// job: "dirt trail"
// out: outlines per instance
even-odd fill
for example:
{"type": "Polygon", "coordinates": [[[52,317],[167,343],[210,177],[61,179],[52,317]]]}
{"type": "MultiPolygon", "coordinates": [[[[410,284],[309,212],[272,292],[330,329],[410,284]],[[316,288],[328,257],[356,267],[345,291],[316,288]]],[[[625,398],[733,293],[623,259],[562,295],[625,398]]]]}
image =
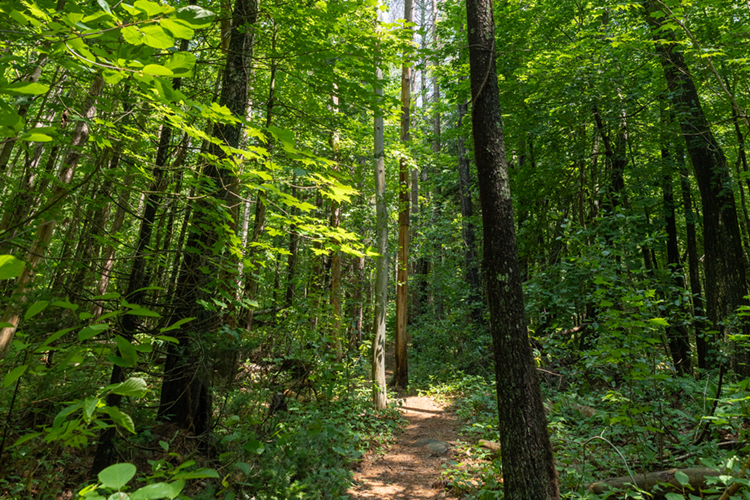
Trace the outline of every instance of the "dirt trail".
{"type": "MultiPolygon", "coordinates": [[[[351,500],[378,499],[407,499],[411,500],[449,498],[441,481],[442,464],[446,463],[453,457],[459,426],[457,419],[446,403],[441,403],[427,396],[403,396],[395,403],[401,405],[401,413],[408,422],[403,432],[398,435],[393,443],[379,454],[369,453],[360,464],[360,468],[354,471],[354,484],[347,492],[351,500]]],[[[387,359],[387,365],[391,365],[392,359],[387,359]]]]}

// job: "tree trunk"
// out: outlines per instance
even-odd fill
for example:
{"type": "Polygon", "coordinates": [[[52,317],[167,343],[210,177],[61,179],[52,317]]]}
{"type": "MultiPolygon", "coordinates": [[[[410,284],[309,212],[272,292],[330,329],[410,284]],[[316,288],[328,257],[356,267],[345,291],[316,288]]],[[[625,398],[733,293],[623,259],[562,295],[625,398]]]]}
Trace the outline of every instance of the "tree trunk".
{"type": "MultiPolygon", "coordinates": [[[[696,87],[673,32],[662,27],[669,19],[654,0],[644,0],[646,20],[654,31],[653,36],[656,41],[656,51],[660,58],[669,91],[668,95],[677,116],[700,190],[703,208],[703,230],[704,238],[707,315],[714,328],[720,330],[723,339],[730,334],[730,325],[725,323],[736,311],[739,306],[747,304],[744,297],[747,293],[745,264],[734,196],[725,155],[715,138],[702,108],[696,87]],[[662,15],[658,19],[650,14],[662,15]]],[[[750,368],[747,364],[747,351],[744,349],[733,356],[733,368],[741,375],[750,375],[750,368]]],[[[717,356],[709,354],[706,361],[708,369],[716,365],[717,356]]],[[[750,328],[743,324],[741,333],[750,334],[750,328]]]]}
{"type": "MultiPolygon", "coordinates": [[[[215,327],[215,316],[200,303],[208,299],[206,288],[217,284],[211,284],[212,278],[219,274],[219,264],[212,248],[222,239],[233,235],[217,235],[217,218],[226,217],[216,212],[215,204],[223,206],[227,213],[238,202],[230,188],[235,184],[234,174],[231,168],[219,167],[227,154],[217,145],[212,145],[211,154],[217,157],[216,161],[206,164],[203,170],[207,192],[213,192],[212,198],[199,203],[200,207],[193,212],[192,228],[186,246],[190,251],[185,252],[175,294],[180,300],[172,317],[173,322],[192,317],[197,319],[178,330],[179,345],[170,344],[167,356],[158,417],[170,421],[181,428],[198,435],[209,431],[212,404],[207,373],[202,372],[192,342],[203,332],[211,332],[215,327]]],[[[219,104],[227,106],[234,116],[241,119],[245,116],[248,103],[248,87],[254,38],[253,31],[258,14],[258,0],[235,0],[231,33],[219,104]]],[[[215,125],[214,136],[230,147],[237,147],[241,142],[242,124],[221,124],[215,125]]],[[[231,221],[223,221],[231,227],[231,221]]]]}
{"type": "MultiPolygon", "coordinates": [[[[6,358],[20,319],[21,306],[26,302],[25,293],[35,274],[39,265],[45,258],[48,246],[58,221],[54,213],[40,223],[32,245],[26,257],[26,265],[22,275],[18,279],[15,290],[4,315],[1,321],[11,325],[0,329],[0,359],[6,358]]],[[[58,178],[58,183],[50,195],[49,200],[63,200],[69,193],[69,186],[71,182],[89,135],[89,121],[93,119],[97,112],[96,103],[104,87],[104,82],[101,76],[96,76],[90,87],[87,98],[84,103],[82,115],[85,119],[78,122],[74,131],[69,150],[64,159],[58,178]]]]}
{"type": "MultiPolygon", "coordinates": [[[[376,66],[376,82],[374,92],[378,101],[374,116],[374,169],[376,212],[376,248],[378,255],[376,259],[375,299],[373,328],[372,363],[373,403],[376,409],[384,409],[387,405],[385,365],[386,319],[388,292],[388,211],[385,189],[384,134],[384,121],[382,109],[383,90],[381,81],[383,77],[381,68],[376,66]]],[[[379,25],[382,21],[382,12],[377,8],[376,29],[381,29],[379,25]]]]}
{"type": "MultiPolygon", "coordinates": [[[[458,173],[461,203],[462,227],[462,233],[464,245],[465,278],[469,287],[470,304],[473,321],[479,321],[481,317],[482,305],[480,277],[476,252],[476,232],[473,220],[473,202],[472,198],[469,157],[465,148],[463,135],[459,135],[457,139],[458,157],[458,173]]],[[[458,128],[462,128],[462,122],[468,111],[468,104],[458,104],[458,128]]]]}
{"type": "MultiPolygon", "coordinates": [[[[408,284],[409,207],[409,171],[406,159],[402,157],[399,163],[399,223],[396,310],[395,364],[393,383],[396,387],[408,387],[407,330],[408,284]]],[[[412,68],[405,62],[402,68],[401,91],[401,127],[400,140],[405,143],[410,140],[410,108],[411,102],[412,68]]],[[[404,0],[404,18],[407,23],[414,23],[414,11],[413,0],[404,0]]],[[[413,30],[409,26],[409,40],[413,41],[413,30]]]]}
{"type": "MultiPolygon", "coordinates": [[[[668,295],[671,303],[679,303],[685,286],[683,269],[680,261],[675,212],[675,205],[673,191],[673,179],[675,171],[675,162],[671,155],[667,144],[666,137],[662,137],[662,176],[663,182],[662,186],[664,218],[667,236],[667,268],[672,277],[672,292],[668,295]]],[[[673,363],[678,372],[683,375],[692,375],[689,333],[681,318],[675,316],[666,331],[673,363]]],[[[665,125],[664,130],[669,129],[665,125]]]]}
{"type": "Polygon", "coordinates": [[[490,314],[490,330],[493,340],[501,442],[504,497],[508,500],[558,500],[560,496],[541,392],[527,329],[520,272],[518,264],[512,202],[504,143],[495,58],[495,42],[492,0],[467,0],[467,20],[472,98],[472,122],[484,231],[484,265],[490,314]]]}

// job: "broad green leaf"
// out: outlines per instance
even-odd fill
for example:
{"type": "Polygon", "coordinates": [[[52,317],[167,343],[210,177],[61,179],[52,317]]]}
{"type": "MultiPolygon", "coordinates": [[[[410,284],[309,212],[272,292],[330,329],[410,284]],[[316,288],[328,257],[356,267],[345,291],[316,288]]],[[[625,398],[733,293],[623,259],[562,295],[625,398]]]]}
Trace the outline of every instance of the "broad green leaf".
{"type": "Polygon", "coordinates": [[[111,9],[107,1],[105,0],[97,0],[98,5],[106,12],[109,14],[112,14],[111,9]]]}
{"type": "Polygon", "coordinates": [[[87,397],[83,404],[83,412],[84,420],[88,423],[90,423],[93,417],[95,410],[99,404],[100,400],[99,398],[87,397]]]}
{"type": "Polygon", "coordinates": [[[18,137],[18,140],[32,142],[49,142],[54,139],[50,136],[40,132],[34,131],[30,131],[25,133],[18,137]]]}
{"type": "Polygon", "coordinates": [[[145,45],[155,48],[162,49],[170,48],[174,46],[174,40],[168,33],[158,26],[145,26],[140,30],[142,35],[142,40],[145,45]]]}
{"type": "Polygon", "coordinates": [[[174,476],[175,479],[185,480],[190,479],[213,478],[220,478],[216,470],[212,469],[203,468],[195,471],[187,472],[182,472],[174,476]]]}
{"type": "Polygon", "coordinates": [[[57,429],[66,421],[67,417],[81,408],[83,403],[79,401],[79,402],[70,405],[59,412],[55,417],[53,421],[53,429],[57,429]]]}
{"type": "Polygon", "coordinates": [[[25,263],[10,255],[0,255],[0,280],[15,278],[21,275],[24,269],[25,263]]]}
{"type": "Polygon", "coordinates": [[[75,311],[79,308],[79,306],[71,303],[66,299],[66,301],[56,301],[51,304],[53,306],[61,307],[67,309],[75,311]]]}
{"type": "Polygon", "coordinates": [[[138,356],[137,351],[128,340],[123,337],[119,335],[116,335],[115,338],[116,343],[121,356],[134,367],[137,363],[137,358],[138,356]]]}
{"type": "Polygon", "coordinates": [[[116,292],[111,292],[106,294],[92,297],[92,300],[109,300],[116,299],[120,298],[121,294],[116,292]]]}
{"type": "Polygon", "coordinates": [[[150,317],[154,317],[158,318],[161,317],[159,314],[153,311],[143,308],[140,308],[140,307],[126,312],[125,314],[140,316],[150,317]]]}
{"type": "Polygon", "coordinates": [[[133,26],[129,26],[122,29],[121,32],[124,40],[129,44],[138,46],[143,44],[142,36],[140,32],[137,27],[133,26]]]}
{"type": "Polygon", "coordinates": [[[8,387],[18,380],[28,368],[28,365],[24,365],[17,367],[7,374],[6,375],[3,380],[3,387],[8,387]]]}
{"type": "Polygon", "coordinates": [[[683,472],[679,470],[675,472],[675,479],[681,484],[679,485],[686,486],[690,481],[688,475],[683,472]]]}
{"type": "Polygon", "coordinates": [[[176,18],[183,22],[188,26],[195,29],[208,27],[211,24],[214,17],[214,13],[195,5],[190,5],[177,9],[176,18]]]}
{"type": "Polygon", "coordinates": [[[105,69],[102,73],[103,80],[110,85],[114,85],[120,82],[125,76],[124,72],[110,69],[105,69]]]}
{"type": "Polygon", "coordinates": [[[265,449],[264,445],[261,441],[254,439],[250,439],[243,445],[243,449],[247,452],[259,455],[263,453],[265,449]]]}
{"type": "Polygon", "coordinates": [[[650,322],[657,325],[666,327],[670,325],[669,324],[666,319],[662,318],[652,318],[651,317],[650,322]]]}
{"type": "Polygon", "coordinates": [[[14,447],[18,446],[39,436],[43,433],[40,432],[36,432],[34,433],[26,434],[14,442],[12,446],[10,447],[14,447]]]}
{"type": "Polygon", "coordinates": [[[142,378],[131,378],[119,384],[118,384],[111,388],[112,393],[124,396],[142,398],[147,391],[147,383],[142,378]]]}
{"type": "Polygon", "coordinates": [[[176,38],[186,39],[190,39],[193,37],[194,33],[193,29],[188,26],[185,22],[179,19],[167,18],[159,21],[160,26],[164,28],[170,32],[176,38]]]}
{"type": "Polygon", "coordinates": [[[38,301],[31,306],[25,313],[24,318],[26,320],[30,319],[41,312],[49,305],[49,301],[38,301]]]}
{"type": "Polygon", "coordinates": [[[142,70],[144,74],[148,74],[156,76],[171,76],[174,74],[173,71],[163,66],[155,64],[150,64],[145,66],[142,70]]]}
{"type": "Polygon", "coordinates": [[[0,92],[12,95],[38,95],[46,93],[49,89],[49,86],[44,84],[28,82],[14,82],[0,87],[0,92]]]}
{"type": "Polygon", "coordinates": [[[667,493],[665,496],[666,500],[684,500],[684,495],[675,493],[667,493]]]}
{"type": "Polygon", "coordinates": [[[164,66],[176,73],[182,73],[192,70],[196,63],[196,57],[194,54],[187,52],[176,52],[169,57],[164,63],[164,66]]]}
{"type": "Polygon", "coordinates": [[[113,421],[127,430],[135,435],[135,429],[134,424],[132,418],[128,415],[123,413],[116,407],[105,407],[102,411],[108,414],[113,421]]]}
{"type": "Polygon", "coordinates": [[[91,325],[81,330],[78,335],[78,341],[84,341],[94,337],[100,334],[108,329],[110,325],[99,323],[97,324],[91,325]]]}
{"type": "Polygon", "coordinates": [[[59,330],[48,337],[40,347],[37,351],[38,352],[56,340],[60,338],[71,331],[75,330],[75,326],[74,328],[70,328],[59,330]]]}
{"type": "Polygon", "coordinates": [[[98,474],[98,478],[104,487],[116,490],[120,490],[135,476],[136,468],[134,465],[127,463],[118,463],[104,469],[98,474]]]}
{"type": "Polygon", "coordinates": [[[147,500],[169,498],[173,498],[173,488],[170,484],[161,482],[163,483],[154,483],[143,487],[130,494],[130,500],[147,500]]]}
{"type": "Polygon", "coordinates": [[[134,7],[139,10],[146,13],[148,17],[153,17],[158,14],[162,13],[165,9],[160,4],[146,0],[138,0],[134,3],[134,7]]]}

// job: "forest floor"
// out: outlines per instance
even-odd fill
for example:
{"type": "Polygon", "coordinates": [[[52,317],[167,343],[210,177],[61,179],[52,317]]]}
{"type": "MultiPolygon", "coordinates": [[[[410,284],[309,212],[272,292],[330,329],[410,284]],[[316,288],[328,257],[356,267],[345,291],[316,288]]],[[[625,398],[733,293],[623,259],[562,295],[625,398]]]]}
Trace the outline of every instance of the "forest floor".
{"type": "MultiPolygon", "coordinates": [[[[348,493],[350,500],[379,499],[411,499],[415,500],[426,499],[453,498],[445,489],[445,482],[441,476],[442,466],[453,459],[460,425],[449,402],[441,402],[430,397],[404,393],[400,393],[396,402],[407,424],[401,433],[397,435],[394,441],[384,449],[374,449],[367,454],[354,472],[354,482],[348,493]]],[[[386,363],[387,367],[392,366],[393,356],[387,356],[386,363]]],[[[391,378],[391,371],[387,369],[387,379],[391,378]]]]}

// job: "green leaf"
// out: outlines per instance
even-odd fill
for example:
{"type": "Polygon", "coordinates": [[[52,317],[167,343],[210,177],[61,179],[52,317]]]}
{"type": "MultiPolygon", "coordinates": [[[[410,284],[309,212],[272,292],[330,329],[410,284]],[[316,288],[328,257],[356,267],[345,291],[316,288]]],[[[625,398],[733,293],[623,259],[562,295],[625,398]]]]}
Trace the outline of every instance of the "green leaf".
{"type": "Polygon", "coordinates": [[[213,469],[209,469],[205,468],[203,469],[199,469],[195,471],[187,472],[182,472],[174,476],[175,479],[187,480],[188,479],[214,478],[219,478],[218,472],[213,469]]]}
{"type": "Polygon", "coordinates": [[[112,420],[130,432],[135,434],[135,429],[134,424],[132,418],[128,415],[123,413],[116,407],[105,407],[102,411],[109,415],[112,420]]]}
{"type": "Polygon", "coordinates": [[[11,447],[15,447],[26,442],[31,440],[41,435],[43,433],[39,432],[35,432],[35,433],[26,434],[26,435],[22,437],[15,441],[11,447]]]}
{"type": "Polygon", "coordinates": [[[148,74],[156,76],[171,76],[174,74],[173,71],[163,66],[155,64],[150,64],[145,66],[142,70],[144,74],[148,74]]]}
{"type": "Polygon", "coordinates": [[[656,325],[667,327],[669,324],[666,319],[662,318],[652,318],[651,317],[650,322],[656,325]]]}
{"type": "Polygon", "coordinates": [[[188,74],[192,70],[196,63],[196,56],[188,52],[177,52],[169,56],[171,57],[164,62],[164,66],[177,74],[188,74]]]}
{"type": "Polygon", "coordinates": [[[50,335],[44,342],[37,351],[38,352],[56,340],[60,338],[71,331],[72,331],[76,328],[66,328],[58,331],[50,335]]]}
{"type": "Polygon", "coordinates": [[[159,333],[163,333],[180,328],[182,325],[195,319],[197,319],[195,317],[191,317],[189,318],[185,318],[178,321],[168,327],[162,328],[159,333]]]}
{"type": "Polygon", "coordinates": [[[168,30],[175,38],[188,39],[193,37],[194,33],[193,29],[188,26],[185,22],[179,19],[167,18],[159,21],[160,26],[168,30]]]}
{"type": "Polygon", "coordinates": [[[91,325],[81,330],[78,335],[78,341],[84,341],[94,337],[100,334],[108,329],[109,325],[101,323],[91,325]]]}
{"type": "Polygon", "coordinates": [[[0,280],[15,278],[22,274],[24,269],[25,263],[10,255],[0,255],[0,280]]]}
{"type": "Polygon", "coordinates": [[[29,365],[24,365],[17,367],[10,372],[4,377],[3,382],[3,387],[8,387],[19,379],[27,369],[29,365]]]}
{"type": "Polygon", "coordinates": [[[25,133],[18,137],[18,140],[32,142],[49,142],[53,140],[52,136],[36,131],[30,131],[25,133]]]}
{"type": "Polygon", "coordinates": [[[674,473],[675,479],[679,482],[681,486],[685,486],[689,484],[690,480],[688,476],[688,475],[683,472],[678,470],[674,473]]]}
{"type": "Polygon", "coordinates": [[[115,70],[109,69],[105,69],[102,73],[103,80],[110,85],[114,85],[120,82],[125,76],[123,72],[115,70]]]}
{"type": "Polygon", "coordinates": [[[137,308],[126,312],[125,314],[140,316],[150,317],[154,317],[158,318],[161,317],[159,314],[153,311],[143,308],[137,308]]]}
{"type": "Polygon", "coordinates": [[[160,4],[146,0],[137,0],[134,4],[135,8],[147,14],[148,17],[152,17],[159,14],[163,12],[163,8],[160,4]]]}
{"type": "Polygon", "coordinates": [[[164,49],[173,47],[175,42],[173,38],[159,26],[145,26],[140,30],[142,35],[142,42],[147,46],[160,49],[164,49]]]}
{"type": "Polygon", "coordinates": [[[263,453],[265,449],[264,445],[261,441],[254,439],[250,439],[243,445],[243,449],[247,452],[259,455],[263,453]]]}
{"type": "Polygon", "coordinates": [[[92,300],[109,300],[116,299],[120,298],[121,294],[116,292],[111,292],[106,294],[92,297],[92,300]]]}
{"type": "Polygon", "coordinates": [[[684,495],[675,493],[667,493],[665,496],[666,500],[684,500],[684,495]]]}
{"type": "Polygon", "coordinates": [[[116,490],[120,490],[135,476],[136,468],[134,465],[127,463],[118,463],[104,469],[98,474],[98,478],[104,487],[116,490]]]}
{"type": "Polygon", "coordinates": [[[119,395],[140,398],[144,396],[147,391],[147,383],[141,378],[131,378],[119,384],[111,386],[111,392],[119,395]]]}
{"type": "Polygon", "coordinates": [[[214,17],[214,13],[195,5],[190,5],[177,9],[176,18],[183,22],[188,26],[195,29],[208,27],[211,23],[214,17]]]}
{"type": "Polygon", "coordinates": [[[116,335],[115,338],[116,343],[121,356],[125,360],[132,366],[136,365],[138,356],[137,351],[128,340],[123,337],[119,335],[116,335]]]}
{"type": "Polygon", "coordinates": [[[109,14],[112,14],[111,9],[107,1],[105,0],[97,0],[98,5],[106,12],[109,14]]]}
{"type": "Polygon", "coordinates": [[[173,493],[173,488],[171,484],[161,482],[163,483],[154,483],[143,487],[130,494],[130,500],[147,500],[169,498],[174,498],[173,493]]]}
{"type": "Polygon", "coordinates": [[[0,87],[0,92],[12,95],[38,95],[46,93],[49,89],[49,86],[44,84],[28,82],[16,82],[0,87]]]}
{"type": "Polygon", "coordinates": [[[56,301],[51,304],[53,306],[61,307],[67,309],[75,311],[79,308],[79,306],[71,303],[66,299],[66,301],[56,301]]]}
{"type": "Polygon", "coordinates": [[[83,413],[84,419],[87,423],[91,423],[92,417],[93,419],[94,412],[100,402],[100,398],[87,397],[83,404],[83,413]]]}
{"type": "Polygon", "coordinates": [[[49,305],[49,301],[38,301],[31,306],[25,313],[24,318],[26,320],[30,319],[36,315],[41,312],[49,305]]]}

